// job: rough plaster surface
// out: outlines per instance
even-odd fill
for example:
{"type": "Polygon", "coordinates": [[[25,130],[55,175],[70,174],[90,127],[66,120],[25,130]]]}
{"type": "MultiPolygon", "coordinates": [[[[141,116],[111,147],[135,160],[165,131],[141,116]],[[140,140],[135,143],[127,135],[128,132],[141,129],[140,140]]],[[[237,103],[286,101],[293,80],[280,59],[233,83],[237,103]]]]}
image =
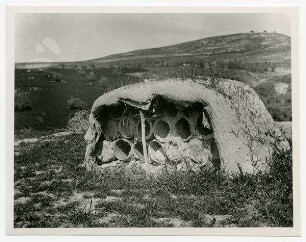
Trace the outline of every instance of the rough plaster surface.
{"type": "MultiPolygon", "coordinates": [[[[272,144],[275,140],[271,136],[277,129],[276,125],[260,99],[253,89],[242,83],[231,80],[219,79],[209,80],[180,80],[150,81],[138,84],[126,86],[112,91],[101,96],[95,101],[91,110],[90,119],[90,127],[86,137],[88,146],[85,159],[89,164],[97,143],[103,133],[103,125],[96,118],[103,116],[105,107],[123,103],[145,110],[149,109],[152,102],[158,95],[175,103],[192,103],[199,102],[203,104],[207,113],[209,116],[214,133],[213,135],[220,155],[221,169],[230,174],[243,172],[244,173],[254,173],[258,171],[266,171],[268,168],[266,161],[271,156],[272,144]]],[[[187,149],[184,145],[179,146],[174,143],[171,148],[170,146],[165,148],[166,155],[172,155],[174,160],[180,160],[184,158],[182,150],[187,149]]]]}

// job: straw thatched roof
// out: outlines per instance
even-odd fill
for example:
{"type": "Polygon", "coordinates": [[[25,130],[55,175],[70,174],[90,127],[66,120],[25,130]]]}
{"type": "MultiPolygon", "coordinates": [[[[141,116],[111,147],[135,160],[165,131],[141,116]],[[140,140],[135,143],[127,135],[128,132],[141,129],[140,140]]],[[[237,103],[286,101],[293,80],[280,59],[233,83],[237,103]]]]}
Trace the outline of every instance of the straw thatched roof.
{"type": "Polygon", "coordinates": [[[215,141],[219,151],[222,169],[230,174],[238,172],[251,173],[267,170],[267,160],[271,155],[271,138],[270,134],[274,131],[276,127],[272,118],[266,109],[263,103],[253,89],[243,83],[231,80],[219,79],[209,80],[180,80],[148,81],[133,85],[125,86],[104,94],[95,101],[91,110],[90,121],[90,128],[85,137],[89,145],[87,149],[87,157],[94,153],[95,145],[103,132],[101,125],[97,118],[102,115],[104,107],[118,104],[122,102],[138,107],[144,110],[148,110],[152,101],[159,96],[176,103],[190,103],[199,102],[204,104],[206,110],[210,117],[213,128],[215,141]]]}

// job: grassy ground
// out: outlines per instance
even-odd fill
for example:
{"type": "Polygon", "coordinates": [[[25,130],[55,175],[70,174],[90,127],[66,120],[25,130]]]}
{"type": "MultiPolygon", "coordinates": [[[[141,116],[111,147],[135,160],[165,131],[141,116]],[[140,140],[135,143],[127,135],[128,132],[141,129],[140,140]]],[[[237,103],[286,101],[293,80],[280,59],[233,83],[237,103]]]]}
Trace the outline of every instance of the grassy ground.
{"type": "Polygon", "coordinates": [[[51,67],[44,69],[15,69],[15,87],[16,91],[15,106],[15,129],[31,128],[35,130],[51,130],[65,128],[70,116],[74,111],[68,108],[67,101],[73,99],[82,99],[82,108],[89,110],[95,100],[105,92],[128,84],[135,83],[148,79],[187,78],[195,78],[213,76],[237,80],[245,83],[254,88],[263,101],[266,107],[276,121],[291,121],[291,84],[290,65],[281,59],[277,62],[267,62],[266,58],[258,56],[240,56],[240,59],[234,59],[230,64],[217,55],[208,59],[190,60],[181,58],[177,60],[173,59],[136,63],[138,62],[117,63],[110,67],[99,67],[78,69],[73,66],[63,68],[55,67],[51,67]],[[275,83],[284,83],[289,84],[288,90],[284,94],[280,94],[275,91],[275,83]],[[47,71],[51,76],[55,73],[62,78],[57,79],[51,78],[46,75],[47,71]]]}
{"type": "Polygon", "coordinates": [[[106,91],[114,89],[127,84],[137,82],[138,78],[124,74],[113,74],[111,70],[103,69],[95,69],[95,80],[90,80],[83,76],[73,69],[44,69],[44,71],[37,69],[33,69],[29,72],[25,69],[15,69],[15,87],[25,92],[27,92],[31,103],[31,109],[29,110],[15,112],[15,130],[26,128],[31,128],[35,130],[48,130],[65,128],[69,119],[69,116],[74,112],[68,109],[67,102],[72,97],[79,98],[87,104],[85,108],[89,110],[96,99],[106,91]],[[63,81],[55,81],[51,78],[45,77],[45,72],[57,72],[63,75],[63,81]],[[103,82],[99,81],[103,77],[103,82]]]}
{"type": "Polygon", "coordinates": [[[14,174],[15,189],[14,222],[14,227],[145,227],[247,227],[259,227],[263,226],[280,227],[292,226],[292,172],[291,151],[276,153],[271,163],[271,173],[266,175],[228,177],[215,171],[204,170],[199,174],[187,174],[165,175],[159,179],[147,178],[141,174],[135,176],[131,176],[121,170],[105,170],[100,176],[92,172],[88,172],[80,166],[83,160],[85,148],[82,134],[72,134],[55,140],[32,144],[19,144],[18,151],[15,155],[14,174]]]}

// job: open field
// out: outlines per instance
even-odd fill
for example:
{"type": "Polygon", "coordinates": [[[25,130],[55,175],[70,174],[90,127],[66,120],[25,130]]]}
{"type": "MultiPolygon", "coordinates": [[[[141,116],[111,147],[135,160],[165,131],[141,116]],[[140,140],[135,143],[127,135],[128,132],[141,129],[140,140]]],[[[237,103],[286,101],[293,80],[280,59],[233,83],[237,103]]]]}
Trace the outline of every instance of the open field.
{"type": "Polygon", "coordinates": [[[95,77],[93,80],[89,80],[73,69],[16,69],[16,88],[28,93],[29,99],[32,106],[31,110],[21,111],[15,112],[15,129],[30,128],[37,130],[48,130],[65,128],[70,117],[75,111],[68,109],[67,102],[71,97],[78,98],[85,102],[85,109],[89,110],[94,100],[105,92],[121,86],[142,81],[146,79],[150,79],[161,80],[169,78],[204,78],[213,75],[217,77],[227,78],[240,81],[252,86],[262,99],[268,110],[276,121],[291,121],[291,78],[286,75],[278,75],[269,71],[258,73],[239,69],[217,68],[214,70],[196,65],[187,65],[178,67],[147,67],[138,71],[124,72],[123,68],[94,68],[95,77]],[[55,71],[63,75],[63,80],[58,82],[44,76],[45,71],[55,71]],[[112,73],[117,71],[117,75],[112,73]],[[283,87],[280,91],[278,87],[283,87]]]}
{"type": "Polygon", "coordinates": [[[85,77],[80,75],[76,70],[72,69],[16,69],[15,75],[15,88],[29,93],[29,97],[32,104],[32,109],[29,111],[21,111],[15,112],[15,129],[26,128],[31,128],[35,130],[48,130],[65,128],[69,119],[69,117],[74,111],[67,108],[67,101],[72,97],[81,98],[86,104],[86,109],[90,109],[93,102],[97,98],[107,90],[111,90],[120,86],[137,82],[137,78],[123,74],[113,75],[107,70],[95,70],[95,80],[89,80],[85,77]],[[44,72],[50,72],[55,71],[63,75],[62,81],[56,81],[44,76],[44,72]],[[103,75],[104,78],[102,82],[100,80],[103,75]]]}
{"type": "Polygon", "coordinates": [[[83,140],[83,134],[68,134],[61,136],[57,136],[34,143],[21,143],[15,145],[14,199],[14,227],[21,227],[156,227],[268,227],[285,227],[292,226],[293,211],[292,204],[292,162],[291,151],[275,154],[271,163],[271,172],[266,175],[247,175],[230,178],[225,175],[212,170],[203,169],[199,174],[178,174],[170,176],[166,175],[161,179],[146,178],[142,172],[136,169],[133,175],[126,174],[123,170],[110,169],[106,170],[99,176],[95,173],[86,171],[82,166],[85,144],[83,140]]]}

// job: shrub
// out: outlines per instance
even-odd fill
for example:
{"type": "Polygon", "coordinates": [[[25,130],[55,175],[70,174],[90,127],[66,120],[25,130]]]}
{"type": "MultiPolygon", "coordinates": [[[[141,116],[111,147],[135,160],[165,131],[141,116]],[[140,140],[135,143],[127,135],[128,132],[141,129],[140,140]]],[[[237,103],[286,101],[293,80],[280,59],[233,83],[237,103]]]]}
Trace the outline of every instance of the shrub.
{"type": "Polygon", "coordinates": [[[77,68],[77,73],[82,76],[85,77],[87,73],[86,70],[81,69],[80,67],[78,70],[77,68]]]}
{"type": "Polygon", "coordinates": [[[43,76],[47,78],[49,78],[54,81],[59,82],[63,81],[63,74],[59,73],[60,72],[50,71],[52,72],[48,71],[44,71],[43,76]]]}
{"type": "Polygon", "coordinates": [[[274,83],[267,82],[264,82],[254,87],[254,89],[260,97],[265,105],[267,109],[275,121],[291,121],[292,119],[292,108],[291,93],[292,95],[291,85],[289,85],[288,89],[286,94],[278,94],[275,90],[274,83]]]}
{"type": "Polygon", "coordinates": [[[94,80],[96,76],[94,72],[92,71],[86,74],[86,78],[91,81],[95,81],[94,80]]]}
{"type": "Polygon", "coordinates": [[[32,104],[29,97],[29,93],[21,90],[22,89],[16,89],[15,92],[15,111],[28,111],[32,109],[32,104]]]}
{"type": "Polygon", "coordinates": [[[61,73],[57,72],[52,72],[51,75],[52,79],[57,82],[59,82],[63,81],[63,75],[61,73]]]}
{"type": "Polygon", "coordinates": [[[86,132],[89,126],[89,120],[88,122],[89,112],[86,110],[83,110],[76,112],[73,117],[69,119],[67,127],[70,131],[79,133],[84,132],[86,132]]]}
{"type": "Polygon", "coordinates": [[[112,75],[116,76],[122,74],[122,68],[120,67],[114,67],[111,72],[112,74],[112,75]]]}
{"type": "Polygon", "coordinates": [[[90,65],[92,69],[96,69],[96,65],[93,63],[90,65]]]}
{"type": "Polygon", "coordinates": [[[108,78],[106,76],[102,75],[99,80],[99,83],[104,84],[106,84],[108,80],[108,78]]]}
{"type": "Polygon", "coordinates": [[[264,197],[263,201],[265,205],[263,209],[263,215],[269,220],[270,224],[279,227],[289,227],[293,225],[293,181],[292,158],[292,139],[287,139],[290,149],[279,149],[276,145],[275,147],[272,159],[271,158],[270,165],[271,169],[269,175],[263,181],[264,188],[263,186],[262,190],[266,192],[264,192],[264,197]]]}
{"type": "Polygon", "coordinates": [[[44,71],[43,74],[44,77],[49,78],[51,77],[51,73],[48,71],[44,71]]]}
{"type": "Polygon", "coordinates": [[[73,110],[82,110],[86,109],[87,105],[86,102],[85,102],[79,98],[73,97],[71,97],[67,102],[68,109],[73,110]]]}

